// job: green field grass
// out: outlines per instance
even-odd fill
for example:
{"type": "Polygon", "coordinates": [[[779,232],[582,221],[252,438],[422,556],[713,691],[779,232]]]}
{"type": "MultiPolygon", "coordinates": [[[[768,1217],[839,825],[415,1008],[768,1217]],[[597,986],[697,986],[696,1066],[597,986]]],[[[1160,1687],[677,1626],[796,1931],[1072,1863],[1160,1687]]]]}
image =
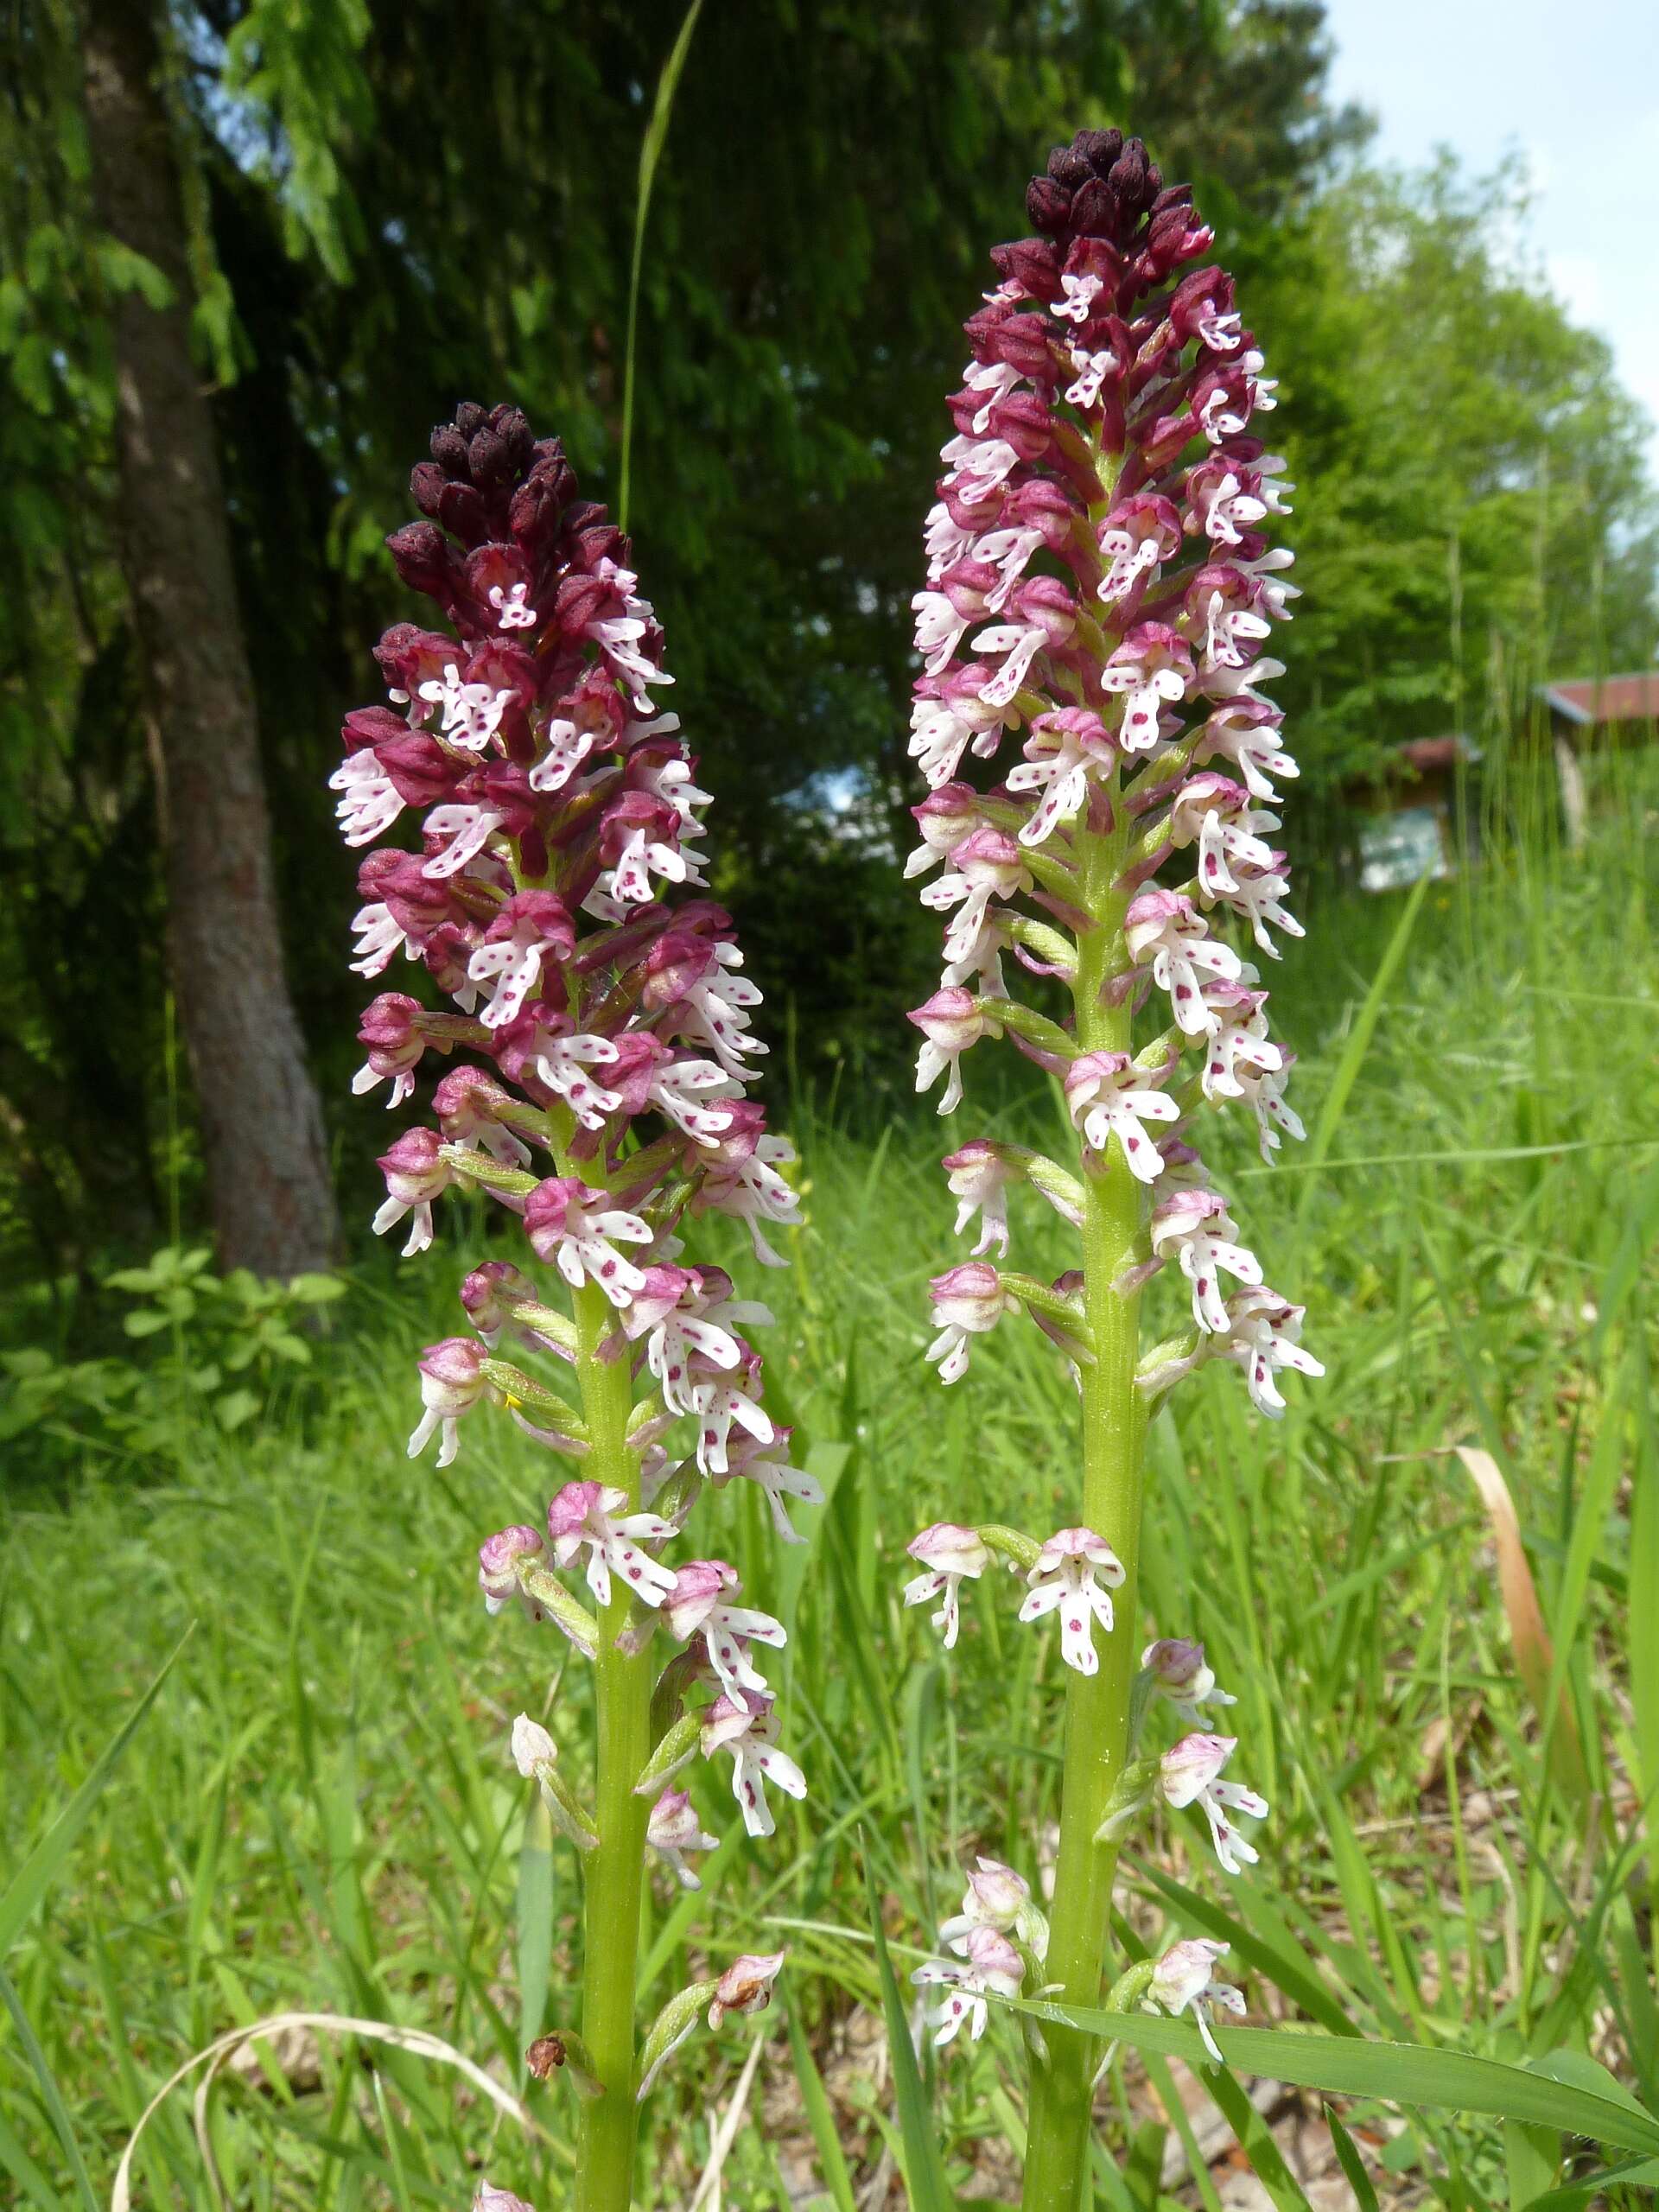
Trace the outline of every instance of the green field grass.
{"type": "MultiPolygon", "coordinates": [[[[1652,817],[1629,796],[1580,859],[1506,859],[1427,893],[1402,939],[1403,900],[1328,899],[1275,999],[1312,1142],[1270,1174],[1237,1130],[1213,1168],[1275,1286],[1308,1303],[1306,1339],[1328,1367],[1275,1427],[1257,1421],[1232,1370],[1195,1377],[1153,1429],[1147,1628],[1200,1636],[1237,1706],[1238,1769],[1273,1801],[1259,1868],[1230,1885],[1184,1821],[1141,1834],[1121,1895],[1132,1929],[1207,1932],[1226,1914],[1255,2019],[1348,2019],[1370,2033],[1520,2060],[1567,2050],[1659,2101],[1647,1799],[1659,1785],[1659,1475],[1649,1368],[1659,1185],[1652,817]],[[1455,1446],[1484,1449],[1508,1479],[1557,1656],[1554,1681],[1529,1688],[1498,1583],[1492,1528],[1455,1446]]],[[[90,1815],[0,1964],[0,2202],[51,2209],[105,2201],[119,2148],[166,2073],[223,2030],[289,2007],[349,2013],[434,2031],[525,2093],[546,2133],[531,2140],[451,2073],[334,2039],[223,2082],[209,2123],[232,2203],[255,2208],[466,2207],[478,2167],[553,2212],[569,2166],[569,2093],[524,2082],[524,2044],[575,2013],[577,1883],[505,1757],[512,1715],[544,1713],[574,1765],[584,1754],[586,1681],[516,1614],[487,1620],[473,1586],[473,1547],[493,1527],[538,1517],[557,1465],[480,1417],[448,1473],[405,1460],[417,1346],[454,1327],[454,1291],[484,1224],[457,1205],[425,1262],[359,1277],[307,1385],[228,1437],[201,1423],[143,1466],[89,1446],[56,1481],[8,1484],[0,1624],[4,1868],[18,1868],[191,1624],[194,1630],[90,1815]]],[[[789,1946],[780,2005],[687,2049],[652,2111],[653,2204],[688,2204],[756,2028],[767,2040],[724,2178],[729,2204],[784,2207],[810,2166],[837,2207],[871,2202],[894,2135],[860,1851],[866,1851],[899,1966],[913,1963],[976,1848],[1038,1873],[1054,1808],[1061,1686],[1055,1640],[1018,1629],[1002,1592],[973,1592],[953,1659],[899,1602],[906,1540],[935,1516],[1050,1527],[1071,1515],[1074,1402],[1044,1340],[1005,1326],[948,1393],[923,1365],[925,1281],[954,1251],[938,1154],[982,1129],[969,1100],[953,1124],[907,1118],[872,1145],[802,1117],[806,1221],[771,1283],[777,1399],[833,1497],[801,1549],[780,1554],[744,1484],[709,1499],[698,1534],[791,1628],[787,1734],[812,1783],[767,1845],[744,1840],[718,1777],[696,1781],[707,1825],[727,1839],[694,1898],[658,1888],[644,1974],[660,1999],[703,1957],[789,1946]]],[[[1346,2107],[1382,2198],[1517,2206],[1550,2184],[1561,2146],[1493,2121],[1346,2107]]],[[[1020,2131],[1011,2023],[935,2070],[955,2183],[1003,2196],[1020,2131]]],[[[185,2093],[151,2128],[137,2167],[140,2202],[208,2205],[185,2093]]],[[[1052,1138],[1054,1102],[1039,1086],[999,1103],[988,1133],[1052,1138]]],[[[1058,1223],[1025,1215],[1014,1259],[1039,1274],[1068,1264],[1058,1223]]],[[[1102,2090],[1140,2127],[1166,2075],[1158,2060],[1102,2090]]],[[[1158,2160],[1145,2138],[1137,2187],[1103,2180],[1103,2202],[1153,2202],[1158,2160]]],[[[1297,2205],[1297,2185],[1259,2139],[1251,2155],[1276,2204],[1297,2205]]],[[[1167,2185],[1182,2203],[1219,2201],[1203,2172],[1167,2185]]]]}

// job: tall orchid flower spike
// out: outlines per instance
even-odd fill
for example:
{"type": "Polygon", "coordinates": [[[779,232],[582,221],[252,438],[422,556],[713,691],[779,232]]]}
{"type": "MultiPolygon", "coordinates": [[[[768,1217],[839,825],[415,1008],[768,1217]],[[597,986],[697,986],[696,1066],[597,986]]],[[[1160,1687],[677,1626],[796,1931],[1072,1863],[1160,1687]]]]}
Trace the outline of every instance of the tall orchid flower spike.
{"type": "MultiPolygon", "coordinates": [[[[788,1174],[793,1155],[748,1093],[766,1051],[730,917],[705,894],[706,804],[665,690],[662,633],[622,534],[580,490],[556,439],[537,439],[517,408],[467,405],[436,430],[410,484],[420,515],[388,542],[403,582],[435,603],[430,626],[398,621],[376,648],[385,697],[346,716],[336,791],[342,832],[361,857],[353,968],[379,988],[362,1019],[359,1094],[386,1083],[398,1109],[434,1074],[431,1112],[387,1147],[377,1233],[404,1229],[410,1256],[438,1245],[437,1207],[452,1188],[479,1192],[500,1209],[516,1250],[463,1273],[459,1333],[428,1347],[417,1363],[422,1409],[409,1449],[451,1465],[477,1421],[501,1414],[568,1465],[520,1519],[482,1541],[477,1577],[487,1608],[555,1629],[596,1672],[594,1757],[585,1764],[542,1723],[518,1716],[512,1756],[582,1856],[586,1938],[581,2034],[583,2063],[573,2212],[622,2212],[635,2201],[636,2100],[683,2034],[763,2000],[780,1959],[741,1961],[671,2031],[636,2031],[636,1948],[649,1852],[677,1885],[697,1885],[688,1858],[715,1847],[697,1813],[704,1785],[667,1786],[698,1745],[728,1751],[749,1834],[772,1832],[762,1783],[805,1794],[753,1651],[785,1641],[780,1624],[735,1602],[736,1576],[718,1560],[667,1558],[706,1485],[747,1476],[762,1486],[780,1534],[793,1537],[783,1502],[822,1503],[763,1406],[763,1363],[747,1332],[772,1319],[721,1271],[683,1261],[680,1238],[710,1211],[746,1223],[760,1262],[799,1217],[788,1174]]],[[[983,866],[964,877],[960,928],[1013,876],[983,866]]],[[[479,2201],[508,2212],[518,2201],[484,2185],[479,2201]]]]}
{"type": "MultiPolygon", "coordinates": [[[[978,1231],[972,1255],[932,1279],[932,1362],[956,1385],[982,1338],[1021,1312],[1063,1351],[1082,1399],[1082,1474],[1055,1535],[936,1525],[914,1540],[907,1603],[934,1601],[947,1649],[958,1637],[957,1590],[995,1553],[1026,1574],[1022,1618],[1058,1615],[1065,1702],[1063,1803],[1046,1975],[1066,2003],[1102,2004],[1117,1850],[1154,1800],[1203,1804],[1229,1872],[1253,1857],[1235,1816],[1261,1817],[1262,1801],[1220,1777],[1231,1741],[1196,1732],[1160,1764],[1139,1734],[1170,1712],[1194,1728],[1226,1700],[1196,1643],[1145,1643],[1138,1600],[1145,1422],[1167,1394],[1204,1365],[1237,1366],[1257,1412],[1285,1414],[1284,1375],[1322,1372],[1301,1341],[1303,1310],[1273,1289],[1203,1160],[1205,1113],[1243,1111],[1268,1160],[1303,1129],[1283,1095],[1294,1056],[1273,1038],[1255,959],[1298,937],[1276,806],[1297,772],[1269,688],[1283,667],[1267,650],[1292,612],[1288,552],[1273,538],[1293,489],[1259,430],[1275,398],[1262,353],[1187,188],[1166,185],[1139,141],[1091,129],[1054,151],[1026,198],[1033,234],[993,249],[995,279],[964,327],[968,359],[925,532],[925,579],[914,603],[920,661],[909,749],[925,791],[913,810],[923,841],[906,866],[945,922],[940,984],[909,1017],[922,1034],[917,1082],[956,1109],[974,1052],[1003,1037],[1060,1084],[1077,1148],[1064,1161],[969,1135],[944,1160],[958,1234],[978,1231]],[[1077,1264],[1024,1273],[1017,1194],[1027,1185],[1077,1231],[1077,1264]],[[1170,1303],[1162,1338],[1143,1351],[1142,1305],[1170,1303]]],[[[1096,2046],[1083,2033],[1052,2026],[1033,2050],[1026,2203],[1068,2212],[1084,2198],[1096,2046]]],[[[988,1995],[954,1972],[945,2033],[976,2029],[988,1995]]],[[[403,1062],[390,1036],[381,1062],[395,1077],[403,1062]]]]}

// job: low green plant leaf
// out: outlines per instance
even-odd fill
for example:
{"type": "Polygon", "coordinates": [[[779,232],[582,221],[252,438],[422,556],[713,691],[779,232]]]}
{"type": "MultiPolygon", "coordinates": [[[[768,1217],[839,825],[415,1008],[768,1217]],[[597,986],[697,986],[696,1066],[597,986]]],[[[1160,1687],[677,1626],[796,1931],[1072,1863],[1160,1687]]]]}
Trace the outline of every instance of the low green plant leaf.
{"type": "Polygon", "coordinates": [[[1354,2139],[1333,2107],[1325,2105],[1325,2115],[1337,2158],[1353,2195],[1359,2212],[1380,2212],[1376,2193],[1354,2139]]]}
{"type": "MultiPolygon", "coordinates": [[[[1531,2069],[1455,2050],[1281,2030],[1236,2029],[1217,2035],[1227,2063],[1246,2072],[1330,2094],[1375,2098],[1385,2102],[1486,2114],[1573,2133],[1649,2157],[1659,2155],[1659,2120],[1635,2102],[1552,2079],[1531,2069]]],[[[1197,2029],[1154,2015],[1007,1999],[1011,2008],[1096,2036],[1116,2037],[1135,2048],[1168,2052],[1201,2069],[1205,2056],[1197,2029]]]]}
{"type": "Polygon", "coordinates": [[[868,1908],[878,1968],[904,2155],[906,2187],[911,2212],[957,2212],[924,2090],[911,2037],[908,2018],[887,1949],[880,1904],[866,1847],[861,1839],[868,1908]]]}
{"type": "Polygon", "coordinates": [[[1650,2190],[1659,2183],[1659,2160],[1641,2158],[1599,2170],[1533,2198],[1527,2205],[1515,2207],[1515,2212],[1575,2212],[1605,2194],[1611,2185],[1650,2190]]]}
{"type": "Polygon", "coordinates": [[[194,1627],[193,1624],[174,1649],[139,1702],[102,1753],[82,1784],[12,1878],[0,1898],[0,1958],[3,1958],[64,1864],[124,1750],[146,1716],[194,1627]]]}
{"type": "Polygon", "coordinates": [[[852,2181],[839,2140],[830,2101],[819,2071],[791,2001],[785,2014],[785,2022],[804,2115],[817,2148],[822,2180],[838,2212],[857,2212],[852,2181]]]}
{"type": "Polygon", "coordinates": [[[101,2212],[70,2116],[30,2020],[10,1978],[0,1969],[0,2001],[9,2014],[21,2048],[38,2085],[43,2103],[61,2145],[75,2184],[76,2193],[86,2212],[101,2212]]]}
{"type": "Polygon", "coordinates": [[[1204,2078],[1205,2090],[1219,2107],[1251,2167],[1279,2212],[1313,2212],[1307,2197],[1288,2166],[1265,2118],[1256,2110],[1242,2082],[1226,2069],[1211,2069],[1204,2078]]]}

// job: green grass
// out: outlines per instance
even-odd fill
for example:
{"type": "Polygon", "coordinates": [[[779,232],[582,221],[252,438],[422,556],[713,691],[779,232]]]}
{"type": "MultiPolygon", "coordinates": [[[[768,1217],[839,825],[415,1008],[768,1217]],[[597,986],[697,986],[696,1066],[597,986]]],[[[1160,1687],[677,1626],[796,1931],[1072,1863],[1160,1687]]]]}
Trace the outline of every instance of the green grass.
{"type": "MultiPolygon", "coordinates": [[[[1184,1821],[1141,1835],[1121,1897],[1132,1930],[1228,1934],[1255,2018],[1538,2061],[1589,2087],[1597,2061],[1652,2106],[1659,2101],[1646,1799],[1659,1787],[1659,1472],[1649,1369],[1659,1187],[1649,821],[1633,802],[1581,861],[1510,861],[1428,893],[1398,969],[1367,1004],[1402,903],[1331,899],[1281,977],[1280,1026],[1301,1052],[1295,1099],[1324,1147],[1268,1175],[1237,1128],[1211,1147],[1216,1173],[1275,1286],[1307,1301],[1306,1339],[1329,1369],[1274,1427],[1252,1416],[1234,1370],[1200,1375],[1153,1429],[1147,1627],[1200,1635],[1236,1707],[1237,1769],[1273,1800],[1260,1868],[1230,1885],[1184,1821]],[[1498,1593],[1491,1529],[1454,1445],[1491,1451],[1513,1493],[1555,1652],[1555,1681],[1583,1746],[1584,1788],[1540,1728],[1498,1593]]],[[[192,1622],[196,1630],[1,1965],[16,1996],[0,2024],[0,2202],[51,2209],[106,2190],[121,2145],[164,2075],[222,2030],[290,2006],[373,2017],[435,2031],[522,2088],[524,2044],[575,2015],[577,1882],[505,1757],[512,1714],[544,1710],[579,1772],[588,1690],[546,1636],[477,1603],[471,1549],[492,1527],[537,1516],[557,1471],[505,1428],[475,1419],[448,1473],[405,1461],[416,1349],[454,1325],[454,1291],[482,1223],[457,1209],[426,1262],[361,1279],[314,1397],[226,1437],[203,1424],[143,1470],[94,1451],[57,1491],[14,1483],[4,1512],[0,1669],[6,1877],[35,1849],[192,1622]]],[[[832,2126],[845,2158],[823,2200],[842,2206],[900,2138],[889,2082],[840,2054],[880,1998],[861,1851],[902,1974],[981,1848],[1034,1872],[1054,1802],[1061,1688],[1055,1640],[1017,1628],[1006,1590],[972,1592],[954,1661],[898,1602],[907,1536],[931,1517],[1010,1520],[1041,1532],[1071,1515],[1073,1401],[1043,1340],[1005,1325],[949,1393],[923,1368],[925,1280],[953,1251],[938,1154],[984,1128],[970,1101],[955,1124],[902,1121],[874,1144],[804,1128],[807,1224],[771,1284],[776,1395],[833,1496],[804,1553],[779,1554],[741,1484],[700,1506],[696,1540],[791,1624],[786,1733],[812,1784],[769,1846],[746,1843],[717,1777],[697,1779],[706,1824],[727,1838],[698,1898],[657,1890],[644,1971],[658,2002],[704,1958],[790,1944],[787,2008],[689,2046],[652,2107],[658,2204],[684,2204],[755,2028],[772,2037],[725,2184],[747,2212],[786,2202],[779,2158],[817,2164],[832,2126]]],[[[550,2139],[529,2141],[445,2072],[337,2043],[296,2091],[281,2066],[220,2086],[213,2140],[232,2202],[252,2207],[464,2206],[478,2165],[550,2212],[563,2200],[573,2111],[557,2082],[525,2092],[550,2139]]],[[[1561,2140],[1475,2116],[1415,2113],[1378,2163],[1377,2106],[1357,2100],[1340,2139],[1383,2196],[1430,2186],[1449,2206],[1518,2205],[1556,2182],[1561,2140]]],[[[978,2050],[925,2067],[956,2187],[1020,2139],[1014,2021],[1001,2019],[978,2050]]],[[[139,2202],[208,2205],[184,2094],[151,2129],[137,2167],[139,2202]]],[[[1016,1222],[1016,1262],[1039,1274],[1068,1264],[1060,1224],[1028,1209],[1016,1222]]],[[[1001,1099],[988,1134],[1052,1133],[1054,1103],[1040,1088],[1001,1099]]],[[[1157,2162],[1139,2101],[1140,2154],[1103,2202],[1152,2204],[1157,2162]]],[[[1251,2143],[1276,2202],[1297,2201],[1267,2141],[1251,2143]]]]}

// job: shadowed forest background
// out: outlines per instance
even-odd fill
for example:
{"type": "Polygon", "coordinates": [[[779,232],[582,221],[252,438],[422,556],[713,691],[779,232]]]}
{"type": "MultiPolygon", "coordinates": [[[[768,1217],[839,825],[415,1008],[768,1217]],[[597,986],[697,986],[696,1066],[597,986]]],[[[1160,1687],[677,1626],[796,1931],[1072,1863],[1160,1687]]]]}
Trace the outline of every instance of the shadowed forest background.
{"type": "MultiPolygon", "coordinates": [[[[588,495],[613,499],[638,149],[657,76],[683,16],[674,5],[449,8],[361,0],[143,10],[32,0],[8,21],[0,447],[0,1263],[9,1278],[69,1283],[217,1214],[228,1256],[281,1274],[329,1257],[327,1193],[285,1230],[239,1229],[200,1173],[204,1106],[245,1189],[267,1172],[257,1136],[287,1114],[317,1184],[342,1173],[355,1195],[380,1131],[346,1096],[361,988],[345,966],[355,863],[334,838],[327,789],[342,713],[378,694],[370,648],[386,622],[411,613],[381,543],[410,512],[407,473],[460,397],[511,398],[563,439],[588,495]],[[118,464],[116,396],[122,351],[172,314],[187,325],[223,487],[218,539],[186,523],[168,542],[187,569],[227,550],[234,581],[187,620],[143,601],[160,588],[118,464]],[[316,1108],[200,1034],[202,992],[238,949],[206,911],[192,820],[259,848],[262,779],[283,950],[240,995],[261,1000],[259,1049],[281,1055],[286,988],[326,1122],[327,1155],[299,1123],[316,1108]],[[179,213],[171,267],[137,247],[87,116],[89,59],[113,35],[136,81],[152,72],[179,213]],[[217,772],[211,728],[169,778],[158,661],[245,654],[246,767],[217,772]]],[[[667,627],[682,717],[718,807],[717,893],[736,913],[790,1077],[873,1127],[910,1088],[903,1009],[921,994],[929,933],[891,863],[908,841],[905,707],[918,531],[988,242],[1019,231],[1022,183],[1049,142],[1086,119],[1129,122],[1171,174],[1195,180],[1279,376],[1301,600],[1281,690],[1304,772],[1290,836],[1313,901],[1342,867],[1344,784],[1404,739],[1459,729],[1498,753],[1525,730],[1543,677],[1648,664],[1656,632],[1655,531],[1638,420],[1598,339],[1574,328],[1526,264],[1522,178],[1373,173],[1364,117],[1330,105],[1315,0],[1110,0],[1110,4],[822,4],[709,7],[690,48],[644,258],[631,511],[639,566],[667,627]]]]}

